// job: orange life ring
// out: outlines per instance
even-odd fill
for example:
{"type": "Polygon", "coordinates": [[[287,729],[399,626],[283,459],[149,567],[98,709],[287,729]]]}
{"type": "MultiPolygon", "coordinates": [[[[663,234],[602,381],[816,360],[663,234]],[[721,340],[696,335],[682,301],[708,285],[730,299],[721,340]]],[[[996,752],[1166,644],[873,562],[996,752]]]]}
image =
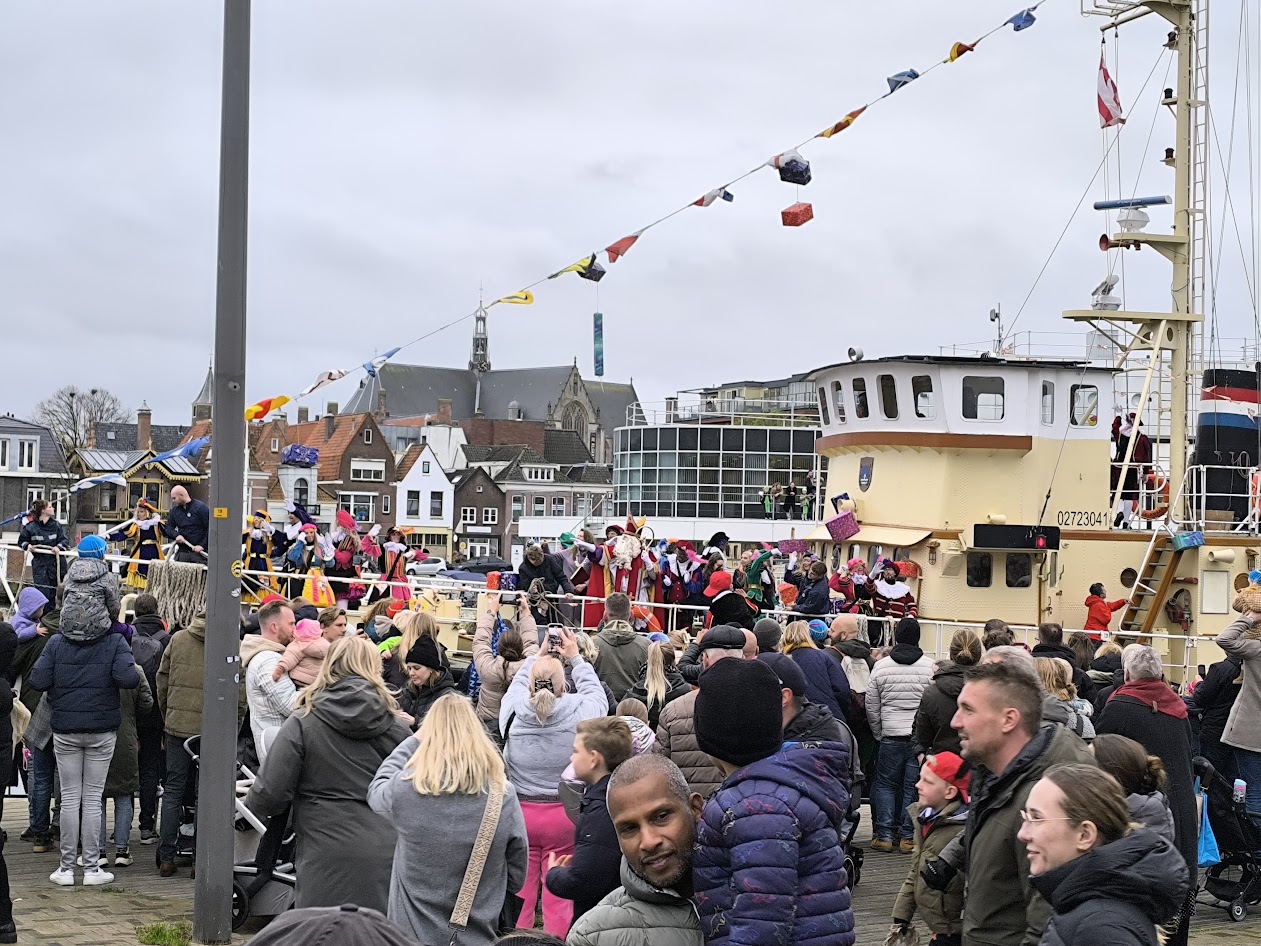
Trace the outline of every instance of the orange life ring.
{"type": "Polygon", "coordinates": [[[1149,493],[1157,494],[1161,503],[1152,509],[1142,511],[1141,516],[1145,521],[1163,517],[1167,513],[1169,506],[1169,495],[1170,491],[1168,479],[1156,472],[1152,472],[1145,475],[1144,479],[1149,493]]]}
{"type": "Polygon", "coordinates": [[[652,610],[647,607],[636,605],[632,607],[632,617],[638,621],[646,621],[647,625],[647,632],[652,633],[662,631],[660,623],[652,610]]]}

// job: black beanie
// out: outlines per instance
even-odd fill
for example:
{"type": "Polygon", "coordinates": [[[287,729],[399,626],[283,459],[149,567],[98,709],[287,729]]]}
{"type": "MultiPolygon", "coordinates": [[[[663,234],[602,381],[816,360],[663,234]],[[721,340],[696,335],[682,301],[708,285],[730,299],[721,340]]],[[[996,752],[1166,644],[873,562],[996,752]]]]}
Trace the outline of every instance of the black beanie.
{"type": "Polygon", "coordinates": [[[777,674],[763,662],[729,657],[718,661],[701,674],[694,710],[694,727],[698,748],[715,758],[737,766],[744,766],[774,754],[783,743],[782,722],[782,688],[777,674]]]}
{"type": "Polygon", "coordinates": [[[436,671],[441,671],[443,667],[436,642],[429,636],[421,636],[406,654],[404,663],[423,666],[436,671]]]}
{"type": "Polygon", "coordinates": [[[895,643],[913,646],[919,646],[921,638],[920,626],[916,618],[907,616],[901,619],[898,624],[895,631],[895,643]]]}
{"type": "Polygon", "coordinates": [[[753,630],[754,635],[757,640],[760,654],[777,652],[782,636],[782,628],[779,622],[772,618],[761,618],[755,624],[753,630]]]}

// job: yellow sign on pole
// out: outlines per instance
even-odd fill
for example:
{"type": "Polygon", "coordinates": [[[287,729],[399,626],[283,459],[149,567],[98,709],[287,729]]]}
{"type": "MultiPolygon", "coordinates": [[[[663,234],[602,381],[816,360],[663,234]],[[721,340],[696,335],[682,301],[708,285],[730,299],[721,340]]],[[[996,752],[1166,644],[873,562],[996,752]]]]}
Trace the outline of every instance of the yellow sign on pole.
{"type": "Polygon", "coordinates": [[[232,577],[239,579],[243,576],[244,566],[240,560],[232,562],[231,571],[232,577]]]}
{"type": "Polygon", "coordinates": [[[213,517],[217,519],[227,519],[229,516],[229,511],[227,507],[214,507],[213,512],[213,517]]]}

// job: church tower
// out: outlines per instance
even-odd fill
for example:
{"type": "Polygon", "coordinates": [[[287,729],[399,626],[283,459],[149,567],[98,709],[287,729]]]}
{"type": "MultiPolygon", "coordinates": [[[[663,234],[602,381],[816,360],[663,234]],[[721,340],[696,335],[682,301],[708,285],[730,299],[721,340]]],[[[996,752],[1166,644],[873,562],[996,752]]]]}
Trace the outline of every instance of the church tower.
{"type": "Polygon", "coordinates": [[[192,404],[192,419],[194,423],[201,420],[210,420],[212,416],[213,393],[214,387],[213,368],[212,364],[208,369],[202,388],[192,404]]]}
{"type": "Polygon", "coordinates": [[[474,373],[476,385],[475,391],[474,416],[480,416],[482,412],[480,405],[480,388],[482,375],[491,370],[491,364],[489,358],[489,343],[487,329],[487,313],[479,299],[479,306],[475,313],[475,329],[468,369],[474,373]]]}

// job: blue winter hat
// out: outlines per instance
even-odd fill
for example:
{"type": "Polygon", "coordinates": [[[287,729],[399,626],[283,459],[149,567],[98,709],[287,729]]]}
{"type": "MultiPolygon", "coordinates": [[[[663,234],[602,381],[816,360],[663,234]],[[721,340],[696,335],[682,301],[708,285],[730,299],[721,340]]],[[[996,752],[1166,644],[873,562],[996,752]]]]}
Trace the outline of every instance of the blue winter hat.
{"type": "Polygon", "coordinates": [[[826,639],[828,635],[828,627],[825,622],[819,619],[814,619],[809,622],[808,626],[810,637],[816,644],[820,643],[826,639]]]}
{"type": "Polygon", "coordinates": [[[1248,576],[1251,584],[1256,585],[1261,585],[1261,569],[1256,569],[1251,571],[1250,571],[1248,576]]]}
{"type": "Polygon", "coordinates": [[[105,555],[107,547],[106,542],[98,535],[91,534],[82,538],[77,546],[79,558],[103,559],[105,555]]]}

